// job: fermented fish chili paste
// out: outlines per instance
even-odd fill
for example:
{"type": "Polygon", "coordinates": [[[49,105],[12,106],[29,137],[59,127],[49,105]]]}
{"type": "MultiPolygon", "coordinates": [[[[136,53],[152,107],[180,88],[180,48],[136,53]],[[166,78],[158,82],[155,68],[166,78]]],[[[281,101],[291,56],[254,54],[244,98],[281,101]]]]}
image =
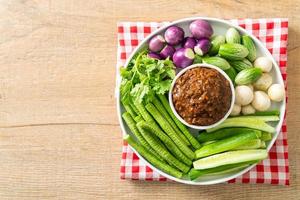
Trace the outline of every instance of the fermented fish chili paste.
{"type": "Polygon", "coordinates": [[[222,119],[229,109],[231,104],[231,100],[232,96],[229,82],[221,73],[214,69],[202,67],[197,67],[188,70],[177,79],[174,86],[172,93],[173,104],[178,114],[188,123],[192,125],[199,125],[204,126],[213,124],[217,122],[222,119]]]}

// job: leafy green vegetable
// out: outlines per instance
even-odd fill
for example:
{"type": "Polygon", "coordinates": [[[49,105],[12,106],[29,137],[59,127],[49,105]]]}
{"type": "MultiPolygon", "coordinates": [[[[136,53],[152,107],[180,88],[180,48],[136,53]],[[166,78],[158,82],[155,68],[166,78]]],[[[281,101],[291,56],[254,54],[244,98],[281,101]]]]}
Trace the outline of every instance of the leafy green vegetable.
{"type": "Polygon", "coordinates": [[[170,88],[172,80],[175,76],[175,67],[172,61],[168,59],[164,60],[160,60],[151,58],[146,55],[146,51],[143,51],[136,57],[131,60],[129,64],[126,68],[121,68],[120,72],[122,79],[120,92],[121,94],[121,100],[125,103],[130,101],[130,99],[136,100],[141,103],[142,102],[148,103],[152,100],[155,94],[165,94],[170,88]]]}

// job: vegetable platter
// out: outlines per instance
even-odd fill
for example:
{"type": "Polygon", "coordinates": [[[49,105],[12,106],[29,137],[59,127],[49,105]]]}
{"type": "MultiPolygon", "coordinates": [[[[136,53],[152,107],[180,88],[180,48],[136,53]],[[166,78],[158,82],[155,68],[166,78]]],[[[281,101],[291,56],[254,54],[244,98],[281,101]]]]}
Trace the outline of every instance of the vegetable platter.
{"type": "Polygon", "coordinates": [[[274,143],[281,129],[285,112],[285,104],[284,83],[278,66],[271,55],[259,40],[242,28],[220,19],[199,17],[178,20],[158,29],[145,38],[133,52],[119,72],[121,76],[118,83],[117,100],[118,115],[123,134],[123,139],[128,142],[133,151],[152,169],[169,179],[182,183],[196,185],[205,185],[221,183],[237,177],[247,172],[259,162],[268,157],[268,152],[274,143]],[[203,125],[209,125],[207,129],[202,129],[203,125]],[[186,68],[186,72],[178,73],[186,68]],[[215,105],[218,101],[222,106],[215,105]],[[209,68],[204,66],[214,66],[209,68]]]}

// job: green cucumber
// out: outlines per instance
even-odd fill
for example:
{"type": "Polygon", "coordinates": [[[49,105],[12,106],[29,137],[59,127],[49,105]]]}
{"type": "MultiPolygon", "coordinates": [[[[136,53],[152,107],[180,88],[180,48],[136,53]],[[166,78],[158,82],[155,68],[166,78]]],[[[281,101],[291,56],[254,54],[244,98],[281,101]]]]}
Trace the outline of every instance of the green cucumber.
{"type": "Polygon", "coordinates": [[[233,164],[251,161],[260,160],[264,159],[268,157],[268,153],[267,150],[263,150],[259,149],[260,150],[245,150],[231,151],[214,155],[208,157],[202,158],[198,160],[193,162],[193,165],[195,169],[205,169],[212,168],[224,165],[233,164]]]}
{"type": "Polygon", "coordinates": [[[226,42],[229,43],[240,43],[241,41],[241,37],[239,33],[236,29],[231,27],[232,28],[230,28],[227,30],[225,38],[226,38],[226,42]]]}
{"type": "Polygon", "coordinates": [[[233,149],[236,150],[240,150],[253,149],[257,149],[261,148],[261,140],[259,139],[254,139],[252,140],[251,140],[248,142],[242,145],[235,148],[233,149]]]}
{"type": "Polygon", "coordinates": [[[247,59],[245,58],[241,60],[229,61],[230,65],[234,68],[239,72],[245,69],[253,68],[253,67],[252,63],[247,59]]]}
{"type": "Polygon", "coordinates": [[[225,37],[222,35],[215,35],[217,36],[213,36],[211,39],[211,47],[209,51],[209,55],[212,56],[218,54],[219,49],[222,44],[225,44],[225,37]]]}
{"type": "Polygon", "coordinates": [[[215,131],[219,129],[231,127],[244,127],[256,129],[267,132],[271,132],[271,133],[275,132],[275,128],[269,125],[262,120],[253,118],[253,119],[234,118],[227,118],[224,122],[217,126],[213,128],[207,129],[207,132],[211,132],[215,131]]]}
{"type": "Polygon", "coordinates": [[[205,63],[213,65],[220,68],[220,69],[225,70],[229,69],[230,68],[230,64],[227,62],[228,61],[220,57],[204,57],[203,59],[203,63],[205,63]]]}
{"type": "Polygon", "coordinates": [[[244,35],[243,37],[242,35],[242,42],[244,46],[248,49],[249,53],[247,57],[251,62],[255,62],[254,61],[256,58],[256,48],[254,43],[250,36],[248,36],[244,35]]]}
{"type": "Polygon", "coordinates": [[[275,115],[265,116],[257,116],[253,115],[251,116],[247,115],[245,116],[233,117],[236,119],[257,119],[267,122],[273,121],[277,121],[281,120],[278,118],[280,117],[275,115]]]}
{"type": "Polygon", "coordinates": [[[244,115],[247,116],[264,116],[275,115],[279,116],[280,115],[280,111],[278,110],[272,110],[268,111],[257,111],[253,114],[244,115]]]}
{"type": "Polygon", "coordinates": [[[207,141],[201,144],[204,146],[211,144],[215,142],[217,142],[217,140],[213,140],[211,141],[207,141]]]}
{"type": "Polygon", "coordinates": [[[251,162],[247,162],[234,164],[225,165],[213,168],[205,169],[201,170],[197,170],[193,168],[189,171],[188,175],[191,180],[194,180],[201,176],[206,175],[214,175],[219,174],[217,175],[229,173],[231,172],[245,168],[251,165],[252,164],[259,162],[257,161],[249,161],[251,162]]]}
{"type": "Polygon", "coordinates": [[[228,68],[230,69],[224,70],[224,71],[229,77],[234,84],[234,82],[235,78],[237,74],[236,70],[232,67],[228,68]]]}
{"type": "Polygon", "coordinates": [[[266,148],[266,144],[265,141],[261,141],[261,147],[259,148],[266,148]]]}
{"type": "Polygon", "coordinates": [[[182,177],[183,173],[169,165],[163,162],[156,157],[155,154],[153,154],[145,149],[144,147],[140,145],[132,138],[128,135],[126,135],[122,138],[126,141],[127,141],[130,146],[134,149],[142,156],[151,163],[151,164],[159,169],[160,169],[168,174],[169,174],[175,177],[180,178],[182,177]]]}
{"type": "Polygon", "coordinates": [[[256,134],[252,132],[247,132],[249,133],[240,134],[220,140],[210,144],[206,145],[195,151],[196,157],[196,158],[200,158],[208,156],[219,153],[230,150],[245,144],[249,142],[254,139],[256,139],[258,138],[256,134]]]}
{"type": "Polygon", "coordinates": [[[262,134],[260,138],[262,141],[268,141],[272,139],[272,134],[267,132],[262,132],[262,134]]]}
{"type": "Polygon", "coordinates": [[[200,142],[205,142],[218,140],[233,136],[239,134],[243,134],[251,132],[253,132],[258,136],[256,137],[261,137],[262,132],[258,130],[248,128],[244,128],[238,127],[236,128],[225,128],[214,131],[209,133],[207,132],[202,132],[197,136],[197,140],[200,142]]]}
{"type": "Polygon", "coordinates": [[[241,60],[245,58],[248,54],[249,53],[247,48],[240,44],[239,44],[233,43],[235,44],[222,44],[220,47],[219,51],[219,55],[224,58],[230,60],[241,60]]]}
{"type": "Polygon", "coordinates": [[[263,73],[261,69],[259,68],[247,68],[249,69],[245,69],[239,72],[235,78],[235,83],[239,85],[245,85],[250,84],[254,82],[261,77],[262,73],[263,73]]]}

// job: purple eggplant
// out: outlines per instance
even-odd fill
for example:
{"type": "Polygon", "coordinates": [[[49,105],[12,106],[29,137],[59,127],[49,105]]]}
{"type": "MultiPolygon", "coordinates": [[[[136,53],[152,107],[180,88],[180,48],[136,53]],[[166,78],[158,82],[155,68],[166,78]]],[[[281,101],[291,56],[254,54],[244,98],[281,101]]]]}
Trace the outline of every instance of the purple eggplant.
{"type": "Polygon", "coordinates": [[[208,39],[204,38],[205,39],[200,39],[196,45],[195,44],[194,51],[195,53],[201,56],[207,53],[209,50],[211,46],[211,42],[208,39]]]}
{"type": "Polygon", "coordinates": [[[154,52],[149,52],[148,55],[148,57],[160,60],[161,58],[162,57],[158,54],[154,52]]]}
{"type": "Polygon", "coordinates": [[[164,59],[167,59],[165,58],[170,57],[171,60],[172,58],[172,57],[175,52],[176,51],[174,47],[170,45],[166,45],[161,51],[160,53],[160,57],[164,59]]]}
{"type": "Polygon", "coordinates": [[[191,33],[193,37],[197,39],[206,38],[210,38],[212,36],[213,32],[212,26],[206,21],[204,20],[200,20],[200,19],[192,22],[189,27],[191,33]]]}
{"type": "Polygon", "coordinates": [[[152,37],[150,41],[149,42],[149,49],[153,52],[159,52],[164,46],[166,41],[165,40],[161,35],[157,35],[153,37],[152,37]]]}
{"type": "Polygon", "coordinates": [[[185,48],[189,48],[194,49],[194,47],[197,43],[197,42],[194,38],[190,37],[186,37],[183,42],[183,47],[185,48]]]}
{"type": "Polygon", "coordinates": [[[176,66],[176,67],[183,68],[184,68],[192,64],[194,59],[195,55],[192,49],[190,48],[180,48],[174,53],[173,57],[173,61],[176,66]]]}
{"type": "Polygon", "coordinates": [[[184,30],[181,28],[177,26],[172,26],[168,28],[165,32],[164,36],[167,43],[174,46],[182,42],[184,38],[184,30]]]}

